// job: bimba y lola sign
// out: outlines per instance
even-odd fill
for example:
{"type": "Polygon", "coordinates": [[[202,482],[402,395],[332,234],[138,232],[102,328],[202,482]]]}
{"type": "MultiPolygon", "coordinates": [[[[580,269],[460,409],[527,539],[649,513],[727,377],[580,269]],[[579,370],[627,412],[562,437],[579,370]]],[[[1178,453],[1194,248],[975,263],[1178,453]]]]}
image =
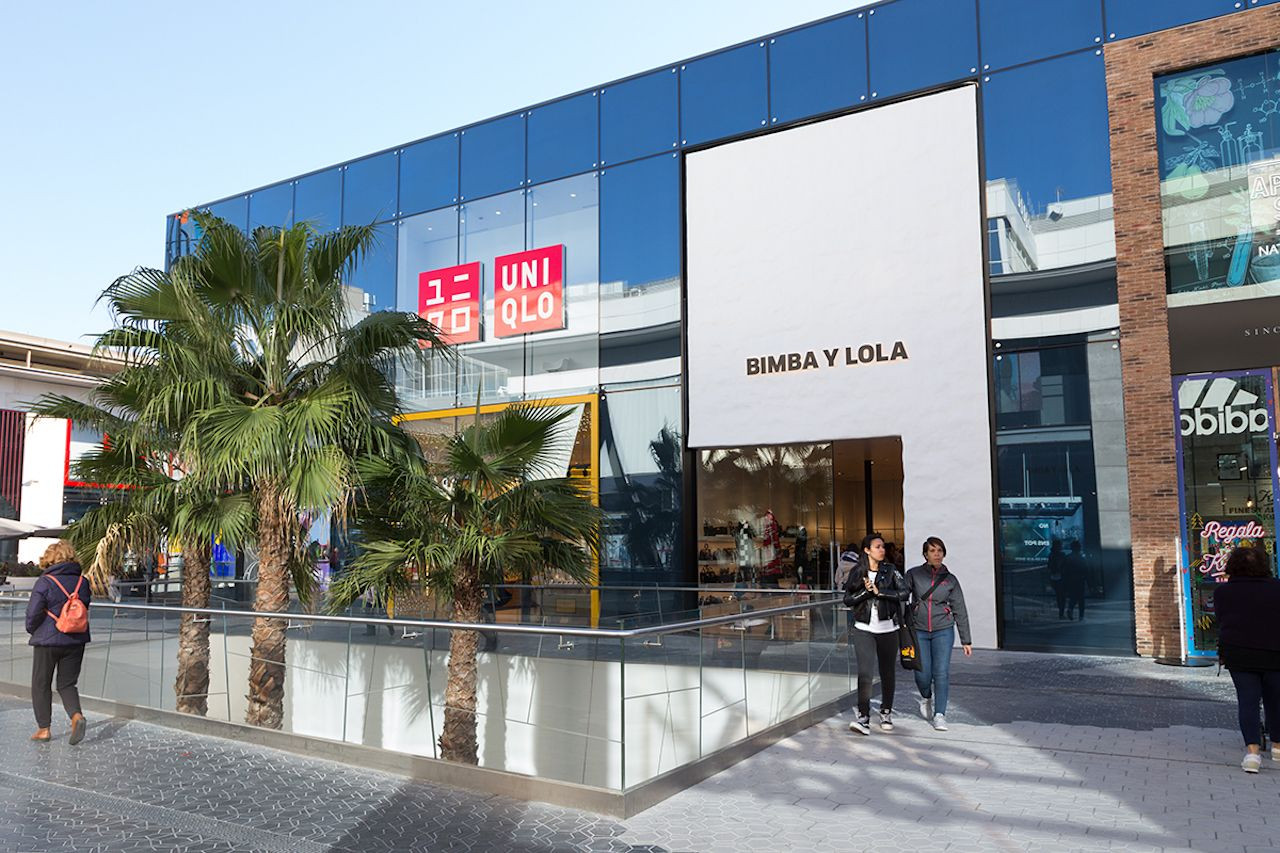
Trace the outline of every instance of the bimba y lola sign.
{"type": "Polygon", "coordinates": [[[751,376],[839,367],[848,367],[905,360],[909,358],[904,342],[900,340],[890,343],[881,342],[850,346],[768,355],[746,358],[746,375],[751,376]]]}
{"type": "MultiPolygon", "coordinates": [[[[497,339],[566,328],[564,297],[564,245],[560,244],[497,257],[494,261],[495,270],[493,334],[497,339]]],[[[442,341],[451,344],[475,342],[483,339],[481,293],[482,277],[481,262],[465,264],[419,273],[419,314],[441,330],[442,341]]]]}

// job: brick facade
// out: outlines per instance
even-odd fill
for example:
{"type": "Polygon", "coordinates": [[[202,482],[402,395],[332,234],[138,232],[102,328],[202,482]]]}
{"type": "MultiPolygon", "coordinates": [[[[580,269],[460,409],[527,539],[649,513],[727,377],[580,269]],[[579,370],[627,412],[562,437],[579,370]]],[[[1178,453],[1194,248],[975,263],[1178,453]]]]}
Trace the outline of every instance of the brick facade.
{"type": "Polygon", "coordinates": [[[1124,390],[1138,653],[1145,655],[1176,656],[1180,648],[1177,586],[1178,488],[1170,361],[1157,140],[1158,121],[1153,78],[1161,74],[1256,53],[1280,46],[1280,6],[1271,6],[1106,45],[1105,52],[1109,110],[1119,306],[1122,341],[1122,378],[1124,390]]]}

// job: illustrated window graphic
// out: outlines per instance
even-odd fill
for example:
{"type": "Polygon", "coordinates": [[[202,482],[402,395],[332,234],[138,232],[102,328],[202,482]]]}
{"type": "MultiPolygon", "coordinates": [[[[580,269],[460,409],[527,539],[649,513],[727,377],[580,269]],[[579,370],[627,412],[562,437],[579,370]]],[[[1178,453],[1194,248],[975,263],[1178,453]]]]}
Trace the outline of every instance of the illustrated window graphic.
{"type": "Polygon", "coordinates": [[[495,259],[496,270],[495,285],[495,316],[496,334],[498,338],[566,328],[563,293],[564,245],[556,245],[499,257],[495,259]]]}
{"type": "Polygon", "coordinates": [[[475,342],[481,340],[480,309],[481,262],[472,263],[423,272],[419,276],[419,315],[440,329],[443,342],[450,344],[475,342]]]}

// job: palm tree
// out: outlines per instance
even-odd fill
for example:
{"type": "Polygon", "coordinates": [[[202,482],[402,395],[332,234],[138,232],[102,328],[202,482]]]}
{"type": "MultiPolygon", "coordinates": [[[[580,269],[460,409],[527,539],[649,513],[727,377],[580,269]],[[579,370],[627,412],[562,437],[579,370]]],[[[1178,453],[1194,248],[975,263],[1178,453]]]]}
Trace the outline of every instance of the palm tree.
{"type": "MultiPolygon", "coordinates": [[[[345,574],[331,588],[331,608],[340,611],[368,590],[380,601],[415,588],[427,588],[452,600],[454,621],[472,624],[480,622],[484,585],[501,583],[508,571],[558,572],[580,582],[589,579],[598,543],[600,514],[580,484],[549,468],[553,447],[572,438],[575,424],[566,425],[569,411],[527,404],[510,407],[487,422],[476,422],[447,441],[440,462],[433,464],[419,458],[409,465],[372,457],[361,466],[367,489],[356,504],[354,519],[366,543],[345,574]]],[[[443,759],[478,764],[476,728],[477,632],[472,630],[451,630],[443,728],[439,740],[443,759]]]]}

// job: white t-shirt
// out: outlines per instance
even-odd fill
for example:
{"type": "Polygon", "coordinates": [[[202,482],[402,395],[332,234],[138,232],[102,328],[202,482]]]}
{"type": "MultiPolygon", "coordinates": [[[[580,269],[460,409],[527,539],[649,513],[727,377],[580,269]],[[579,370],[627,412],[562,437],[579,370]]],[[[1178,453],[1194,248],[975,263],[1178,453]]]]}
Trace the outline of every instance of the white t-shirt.
{"type": "Polygon", "coordinates": [[[855,628],[861,630],[871,633],[878,634],[890,633],[896,631],[897,627],[892,619],[883,620],[878,617],[878,604],[876,600],[872,598],[869,622],[865,624],[860,622],[855,622],[855,628]]]}

